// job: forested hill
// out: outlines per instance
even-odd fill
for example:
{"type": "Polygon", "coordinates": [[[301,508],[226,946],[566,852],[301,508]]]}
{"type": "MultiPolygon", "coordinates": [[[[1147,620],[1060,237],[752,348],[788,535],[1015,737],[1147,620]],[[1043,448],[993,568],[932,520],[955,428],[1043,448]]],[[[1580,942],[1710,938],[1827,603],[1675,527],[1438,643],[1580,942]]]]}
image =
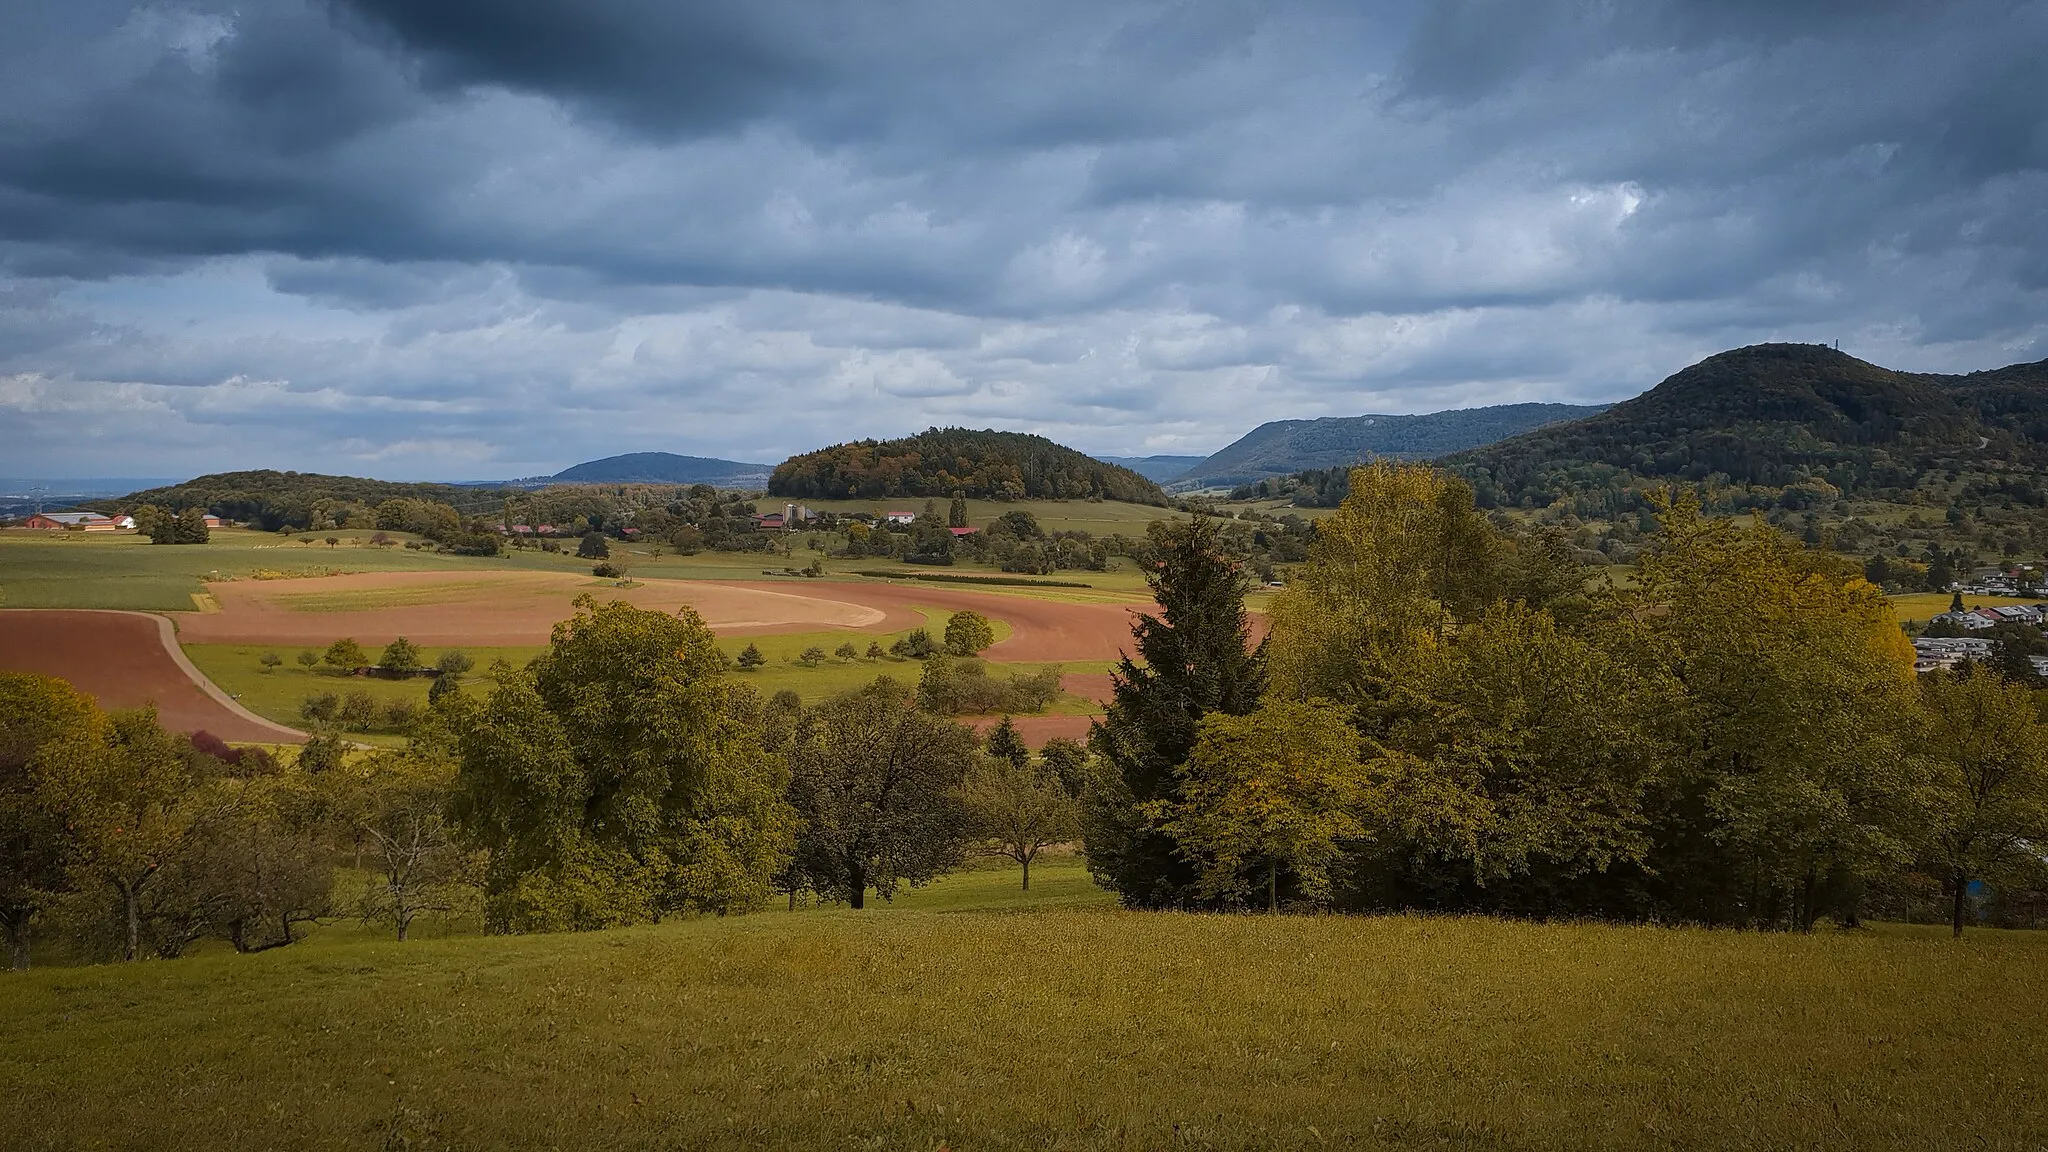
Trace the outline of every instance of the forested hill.
{"type": "Polygon", "coordinates": [[[565,483],[634,483],[703,484],[731,488],[757,488],[767,479],[771,465],[679,455],[666,452],[637,452],[577,464],[551,477],[553,481],[565,483]]]}
{"type": "Polygon", "coordinates": [[[1240,485],[1311,469],[1342,468],[1374,458],[1428,459],[1484,445],[1546,425],[1580,418],[1602,411],[1600,406],[1528,403],[1442,411],[1423,415],[1371,415],[1267,422],[1211,456],[1174,481],[1175,490],[1240,485]]]}
{"type": "Polygon", "coordinates": [[[93,506],[124,510],[147,504],[175,511],[194,506],[267,529],[307,523],[309,511],[322,506],[371,505],[398,498],[447,504],[461,512],[500,507],[503,497],[498,489],[431,483],[399,483],[365,478],[269,470],[254,470],[200,476],[174,485],[140,491],[115,500],[93,502],[93,506]]]}
{"type": "Polygon", "coordinates": [[[959,490],[970,497],[1000,499],[1062,499],[1097,498],[1162,505],[1167,499],[1157,484],[1128,469],[1107,464],[1039,436],[1009,432],[933,428],[911,437],[884,441],[866,440],[841,444],[793,457],[775,468],[767,488],[772,495],[802,498],[946,497],[959,490]]]}
{"type": "Polygon", "coordinates": [[[1717,354],[1673,375],[1643,394],[1586,419],[1541,429],[1451,457],[1441,463],[1469,478],[1482,505],[1543,506],[1569,499],[1581,516],[1640,508],[1643,490],[1675,481],[1704,484],[1739,505],[1805,507],[1847,496],[1906,502],[1932,471],[1979,492],[2038,506],[2043,501],[2039,472],[2048,462],[2048,360],[1956,377],[1896,372],[1819,345],[1763,344],[1717,354]]]}

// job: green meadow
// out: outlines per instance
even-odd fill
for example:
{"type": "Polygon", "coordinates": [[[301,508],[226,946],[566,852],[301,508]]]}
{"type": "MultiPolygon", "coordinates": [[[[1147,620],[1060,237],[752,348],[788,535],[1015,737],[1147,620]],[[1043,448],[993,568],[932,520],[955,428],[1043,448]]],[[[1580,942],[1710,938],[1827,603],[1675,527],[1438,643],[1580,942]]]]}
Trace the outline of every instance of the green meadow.
{"type": "Polygon", "coordinates": [[[2048,976],[2048,934],[1977,931],[1958,944],[1936,932],[1893,927],[1802,935],[1416,917],[1194,915],[1119,911],[1068,857],[1042,863],[1026,895],[1011,868],[968,870],[859,913],[835,907],[694,920],[585,935],[481,937],[430,928],[403,945],[339,924],[290,947],[245,957],[217,947],[184,960],[0,974],[0,1145],[10,1149],[423,1148],[1406,1149],[2039,1149],[2048,1139],[2048,1019],[2038,995],[2048,976]]]}

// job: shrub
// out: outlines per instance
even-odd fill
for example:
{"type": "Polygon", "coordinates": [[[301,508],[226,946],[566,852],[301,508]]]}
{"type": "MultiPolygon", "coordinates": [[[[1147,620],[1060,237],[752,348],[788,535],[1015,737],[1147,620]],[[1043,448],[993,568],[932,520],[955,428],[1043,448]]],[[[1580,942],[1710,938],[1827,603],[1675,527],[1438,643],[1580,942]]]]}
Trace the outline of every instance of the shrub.
{"type": "Polygon", "coordinates": [[[600,563],[593,567],[592,572],[594,576],[605,578],[618,578],[623,576],[623,571],[616,565],[609,563],[600,563]]]}
{"type": "Polygon", "coordinates": [[[301,718],[317,722],[328,722],[334,720],[339,708],[339,698],[334,692],[314,694],[305,698],[300,707],[301,718]]]}
{"type": "Polygon", "coordinates": [[[386,702],[383,711],[383,722],[386,728],[397,731],[404,731],[410,727],[418,712],[418,706],[413,700],[402,698],[386,702]]]}
{"type": "Polygon", "coordinates": [[[925,630],[920,628],[912,631],[891,645],[890,652],[898,657],[913,659],[927,659],[939,653],[939,647],[925,630]]]}
{"type": "Polygon", "coordinates": [[[928,662],[918,687],[918,704],[926,710],[945,715],[1040,712],[1059,696],[1061,671],[1056,665],[1034,674],[1014,674],[1001,681],[988,675],[984,661],[940,656],[928,662]]]}
{"type": "Polygon", "coordinates": [[[274,672],[283,662],[283,658],[275,652],[265,652],[259,656],[258,661],[265,673],[274,672]]]}
{"type": "Polygon", "coordinates": [[[435,668],[445,676],[458,676],[468,672],[474,667],[474,659],[460,649],[450,649],[443,652],[435,663],[435,668]]]}
{"type": "Polygon", "coordinates": [[[586,559],[605,559],[610,555],[607,541],[602,534],[594,531],[583,535],[578,547],[577,556],[586,559]]]}
{"type": "Polygon", "coordinates": [[[297,759],[298,768],[310,774],[319,773],[341,767],[346,754],[348,744],[338,736],[332,735],[316,735],[300,748],[297,759]]]}

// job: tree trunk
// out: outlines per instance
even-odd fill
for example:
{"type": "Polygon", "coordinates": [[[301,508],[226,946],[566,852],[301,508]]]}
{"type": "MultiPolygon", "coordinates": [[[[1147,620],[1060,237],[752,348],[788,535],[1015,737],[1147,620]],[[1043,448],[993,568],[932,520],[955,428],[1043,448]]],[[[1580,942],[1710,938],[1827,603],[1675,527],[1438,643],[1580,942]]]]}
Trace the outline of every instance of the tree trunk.
{"type": "Polygon", "coordinates": [[[409,929],[409,917],[399,917],[397,923],[397,941],[402,942],[407,941],[409,929]]]}
{"type": "Polygon", "coordinates": [[[1277,862],[1269,859],[1268,870],[1268,912],[1277,912],[1277,862]]]}
{"type": "Polygon", "coordinates": [[[1028,856],[1021,861],[1022,867],[1022,890],[1029,891],[1029,874],[1031,861],[1028,856]]]}
{"type": "Polygon", "coordinates": [[[852,909],[859,910],[864,909],[866,881],[864,868],[857,865],[849,868],[850,884],[850,891],[849,902],[852,909]]]}
{"type": "Polygon", "coordinates": [[[1954,938],[1961,938],[1964,931],[1968,884],[1967,875],[1959,869],[1955,874],[1953,883],[1954,889],[1952,909],[1952,929],[1954,938]]]}
{"type": "Polygon", "coordinates": [[[25,915],[9,934],[10,938],[11,966],[14,970],[27,970],[30,966],[30,925],[25,915]]]}
{"type": "Polygon", "coordinates": [[[124,884],[119,888],[123,897],[126,928],[126,938],[124,960],[132,962],[137,959],[139,948],[139,901],[136,893],[132,886],[124,884]]]}

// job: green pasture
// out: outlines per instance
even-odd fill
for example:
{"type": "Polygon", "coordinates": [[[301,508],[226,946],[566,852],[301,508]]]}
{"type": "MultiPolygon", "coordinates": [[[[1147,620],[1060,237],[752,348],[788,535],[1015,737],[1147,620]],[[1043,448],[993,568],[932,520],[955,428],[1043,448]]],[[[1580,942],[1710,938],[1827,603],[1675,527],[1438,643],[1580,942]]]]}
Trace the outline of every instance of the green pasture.
{"type": "Polygon", "coordinates": [[[1042,862],[1026,895],[1011,868],[967,871],[858,913],[839,907],[695,920],[591,934],[487,938],[434,930],[401,945],[354,925],[333,925],[290,947],[245,957],[217,947],[185,960],[0,973],[1,1146],[22,1149],[406,1148],[1359,1149],[2036,1149],[2048,1142],[2048,1016],[2037,1009],[2048,968],[2048,934],[1978,931],[1958,944],[1936,931],[1896,928],[1797,935],[1417,917],[1239,916],[1121,912],[1067,858],[1042,862]]]}
{"type": "Polygon", "coordinates": [[[265,533],[226,529],[214,531],[210,544],[160,546],[132,533],[91,533],[0,531],[0,608],[107,608],[153,611],[194,611],[193,598],[208,580],[250,578],[258,572],[300,575],[371,571],[440,571],[478,565],[480,561],[366,543],[370,533],[358,533],[364,544],[329,547],[265,533]]]}
{"type": "MultiPolygon", "coordinates": [[[[1102,537],[1116,532],[1131,536],[1143,535],[1148,523],[1182,516],[1170,508],[1113,501],[1056,501],[1044,500],[1000,501],[973,499],[968,500],[968,523],[980,529],[1007,512],[1020,510],[1030,512],[1045,532],[1083,530],[1102,537]]],[[[800,503],[815,511],[828,511],[837,514],[867,513],[877,515],[893,512],[923,513],[926,498],[859,500],[786,499],[768,496],[755,502],[762,513],[777,511],[785,502],[800,503]]],[[[950,499],[937,498],[934,509],[942,517],[949,513],[950,499]]]]}

